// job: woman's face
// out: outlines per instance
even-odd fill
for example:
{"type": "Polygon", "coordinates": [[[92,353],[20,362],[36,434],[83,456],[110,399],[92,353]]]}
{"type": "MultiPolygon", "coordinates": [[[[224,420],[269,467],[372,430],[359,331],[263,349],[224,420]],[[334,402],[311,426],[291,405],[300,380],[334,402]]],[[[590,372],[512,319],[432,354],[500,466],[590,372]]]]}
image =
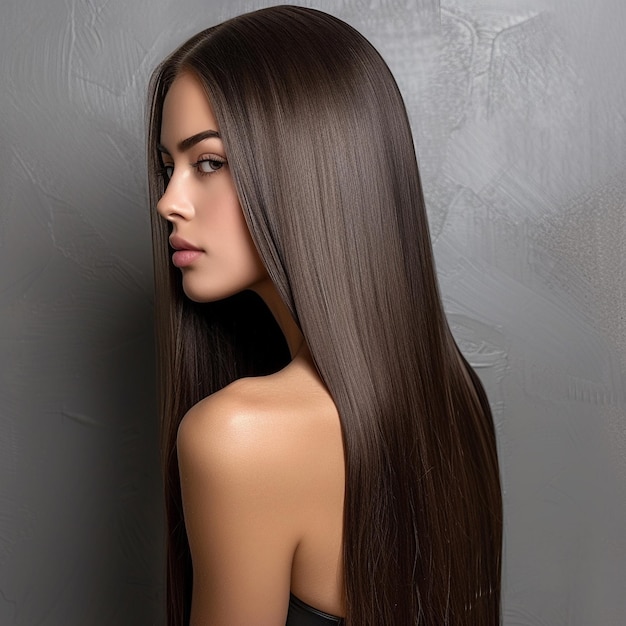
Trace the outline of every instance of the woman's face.
{"type": "Polygon", "coordinates": [[[160,141],[160,149],[165,172],[166,190],[157,205],[158,213],[172,224],[170,243],[174,251],[171,262],[182,271],[183,289],[189,298],[198,302],[216,301],[257,285],[269,279],[249,233],[232,179],[214,113],[202,86],[192,74],[182,73],[174,80],[164,100],[160,141]]]}

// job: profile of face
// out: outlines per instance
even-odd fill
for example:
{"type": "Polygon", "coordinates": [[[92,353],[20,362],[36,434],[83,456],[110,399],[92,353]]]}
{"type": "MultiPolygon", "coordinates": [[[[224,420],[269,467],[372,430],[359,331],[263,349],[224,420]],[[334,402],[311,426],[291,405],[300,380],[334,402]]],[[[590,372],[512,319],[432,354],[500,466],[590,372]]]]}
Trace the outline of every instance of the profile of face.
{"type": "Polygon", "coordinates": [[[170,245],[173,249],[172,262],[181,270],[184,293],[195,302],[208,302],[222,299],[246,289],[253,289],[269,279],[249,232],[242,212],[213,110],[201,83],[192,73],[181,73],[173,82],[166,95],[163,106],[161,132],[159,145],[167,189],[156,205],[159,215],[171,223],[170,245]]]}

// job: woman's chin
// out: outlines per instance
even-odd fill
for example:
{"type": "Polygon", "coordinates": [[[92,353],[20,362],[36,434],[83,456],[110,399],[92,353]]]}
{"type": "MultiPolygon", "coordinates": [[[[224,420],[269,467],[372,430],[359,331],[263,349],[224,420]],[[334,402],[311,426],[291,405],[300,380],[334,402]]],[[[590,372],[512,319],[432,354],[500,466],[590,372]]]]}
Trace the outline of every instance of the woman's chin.
{"type": "Polygon", "coordinates": [[[227,298],[242,290],[240,289],[229,289],[225,287],[221,288],[216,286],[212,287],[208,287],[207,285],[195,285],[192,281],[188,280],[183,277],[182,285],[183,291],[189,300],[198,303],[207,303],[219,301],[227,298]]]}
{"type": "Polygon", "coordinates": [[[200,276],[190,272],[183,271],[182,280],[182,287],[185,294],[191,301],[199,303],[208,303],[223,300],[243,291],[250,290],[254,291],[260,294],[267,290],[267,286],[273,286],[266,272],[264,270],[257,275],[245,276],[242,280],[235,279],[231,281],[223,281],[220,285],[216,281],[208,282],[205,274],[203,281],[200,276]]]}
{"type": "Polygon", "coordinates": [[[193,282],[183,275],[182,283],[183,291],[189,300],[199,303],[210,302],[221,299],[215,292],[213,289],[207,289],[206,285],[202,286],[194,285],[193,282]]]}

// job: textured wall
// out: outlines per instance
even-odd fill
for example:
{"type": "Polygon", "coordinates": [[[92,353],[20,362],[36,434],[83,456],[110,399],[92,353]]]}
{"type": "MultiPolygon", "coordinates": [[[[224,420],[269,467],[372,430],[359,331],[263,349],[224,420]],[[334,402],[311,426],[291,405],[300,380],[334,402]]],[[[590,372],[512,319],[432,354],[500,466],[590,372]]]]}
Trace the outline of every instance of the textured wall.
{"type": "MultiPolygon", "coordinates": [[[[622,0],[450,0],[310,2],[351,22],[375,43],[396,74],[410,110],[423,176],[443,294],[455,334],[485,382],[495,410],[505,491],[504,623],[508,626],[616,626],[626,623],[626,422],[625,418],[626,304],[624,240],[626,236],[626,38],[626,9],[622,0]]],[[[269,2],[166,0],[3,0],[0,10],[0,366],[0,623],[26,625],[160,624],[162,620],[162,533],[153,375],[150,248],[144,177],[143,97],[150,70],[169,50],[200,28],[269,2]]]]}

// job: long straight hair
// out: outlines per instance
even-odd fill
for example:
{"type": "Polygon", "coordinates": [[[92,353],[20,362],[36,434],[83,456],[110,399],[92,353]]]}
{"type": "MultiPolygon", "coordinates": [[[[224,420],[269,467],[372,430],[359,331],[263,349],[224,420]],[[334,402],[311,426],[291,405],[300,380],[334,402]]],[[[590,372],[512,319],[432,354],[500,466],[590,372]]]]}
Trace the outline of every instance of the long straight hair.
{"type": "MultiPolygon", "coordinates": [[[[466,625],[492,626],[500,622],[502,506],[494,427],[488,402],[479,380],[458,349],[447,324],[440,299],[413,140],[402,97],[386,64],[370,43],[351,26],[321,11],[291,6],[278,6],[247,13],[195,35],[167,58],[154,72],[149,92],[148,151],[151,207],[164,192],[158,149],[163,102],[170,85],[181,72],[190,72],[200,80],[213,107],[245,219],[267,271],[304,335],[320,375],[329,390],[340,415],[346,472],[343,531],[344,586],[347,626],[466,625]]],[[[156,315],[162,419],[162,445],[167,521],[167,623],[177,626],[188,620],[192,574],[181,504],[175,436],[183,415],[194,403],[239,377],[274,372],[290,360],[283,337],[259,297],[245,292],[217,303],[197,304],[184,297],[179,276],[168,260],[168,224],[152,212],[156,297],[156,315]]]]}

